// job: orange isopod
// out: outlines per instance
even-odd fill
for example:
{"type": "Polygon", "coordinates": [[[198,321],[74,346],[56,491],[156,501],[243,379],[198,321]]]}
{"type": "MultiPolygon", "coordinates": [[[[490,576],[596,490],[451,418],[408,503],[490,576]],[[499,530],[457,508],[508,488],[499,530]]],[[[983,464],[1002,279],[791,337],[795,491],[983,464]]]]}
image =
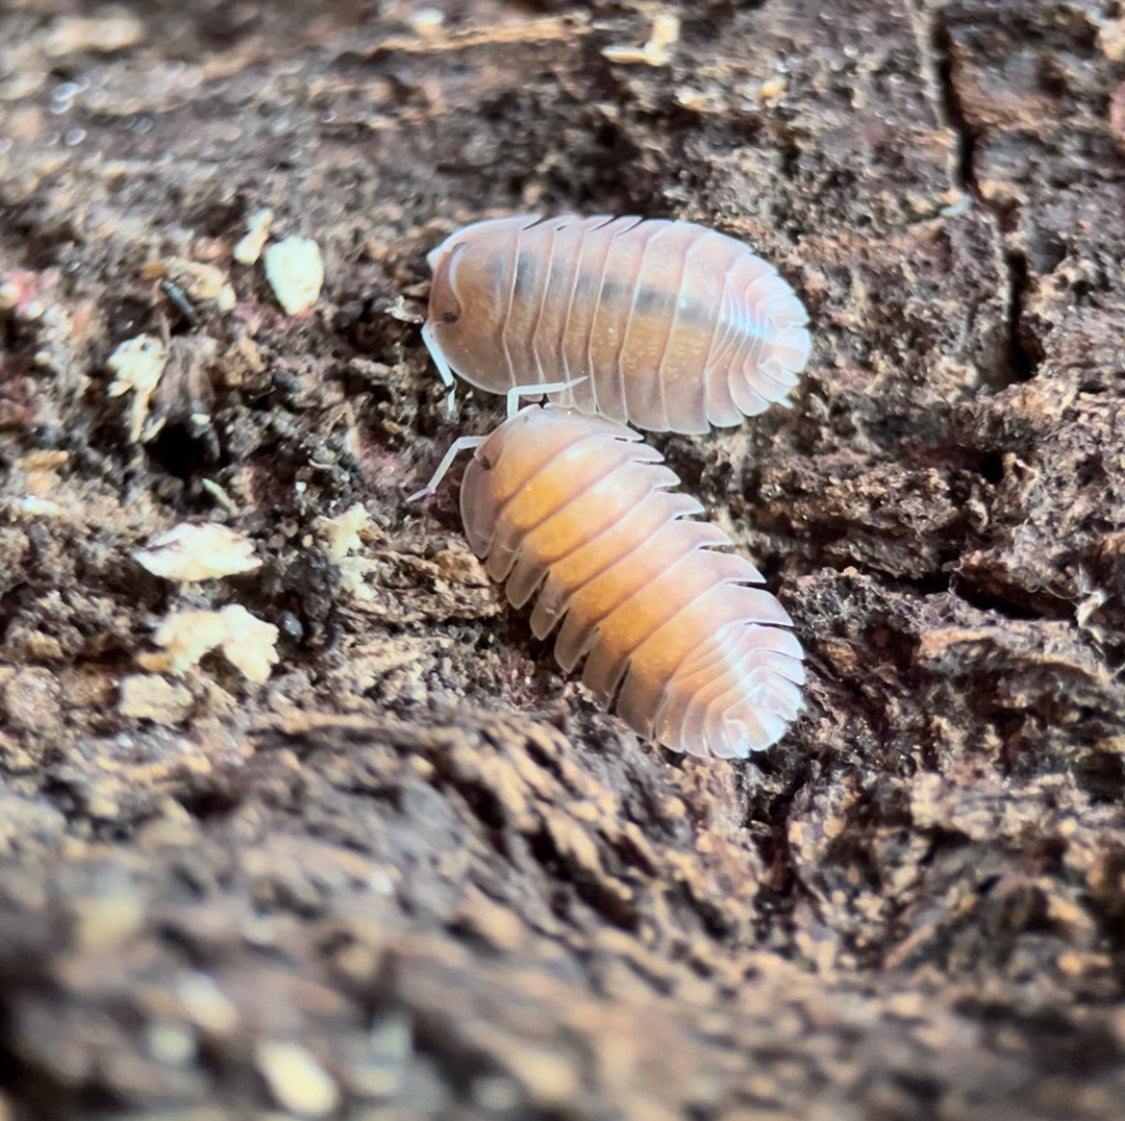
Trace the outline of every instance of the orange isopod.
{"type": "Polygon", "coordinates": [[[526,407],[499,426],[489,437],[458,440],[425,493],[431,492],[457,448],[476,446],[461,486],[461,513],[469,543],[516,608],[537,596],[530,621],[536,637],[545,637],[562,621],[555,645],[556,659],[567,672],[586,656],[582,680],[597,693],[616,700],[616,711],[634,730],[675,750],[702,756],[741,757],[774,744],[800,709],[804,658],[786,611],[771,593],[745,585],[764,581],[757,569],[742,557],[715,549],[732,543],[718,527],[692,519],[703,509],[694,498],[669,490],[679,479],[635,432],[610,421],[547,405],[526,407]]]}
{"type": "Polygon", "coordinates": [[[805,307],[773,267],[735,239],[689,222],[622,217],[561,215],[550,219],[525,215],[471,224],[455,233],[427,256],[434,275],[423,337],[445,383],[452,386],[455,372],[480,389],[501,393],[513,387],[565,381],[575,385],[552,396],[553,403],[652,430],[702,434],[710,425],[729,426],[787,399],[810,355],[805,307]]]}

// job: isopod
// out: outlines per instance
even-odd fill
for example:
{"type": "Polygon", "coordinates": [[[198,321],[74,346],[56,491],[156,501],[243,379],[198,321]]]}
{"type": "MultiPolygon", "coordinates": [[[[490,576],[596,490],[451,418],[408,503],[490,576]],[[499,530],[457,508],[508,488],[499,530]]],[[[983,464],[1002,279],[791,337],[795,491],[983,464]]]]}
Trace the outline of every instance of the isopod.
{"type": "Polygon", "coordinates": [[[772,266],[737,240],[690,222],[602,216],[522,216],[480,222],[460,229],[428,255],[433,281],[423,338],[445,384],[452,386],[454,372],[478,388],[499,393],[517,386],[586,379],[552,398],[553,403],[649,430],[700,433],[761,413],[773,402],[785,403],[811,353],[806,311],[789,285],[772,266]]]}
{"type": "Polygon", "coordinates": [[[567,673],[586,657],[581,680],[598,694],[616,701],[617,713],[639,734],[693,755],[735,758],[774,744],[799,711],[804,673],[802,648],[790,629],[791,619],[772,593],[746,585],[764,582],[757,568],[736,554],[717,550],[732,543],[718,527],[693,519],[703,508],[693,497],[668,490],[680,481],[638,434],[612,421],[551,406],[532,405],[514,414],[486,438],[463,438],[454,445],[423,495],[432,491],[457,450],[476,446],[461,485],[460,508],[468,541],[515,608],[536,598],[529,622],[536,637],[544,638],[559,624],[554,650],[558,662],[567,673]]]}

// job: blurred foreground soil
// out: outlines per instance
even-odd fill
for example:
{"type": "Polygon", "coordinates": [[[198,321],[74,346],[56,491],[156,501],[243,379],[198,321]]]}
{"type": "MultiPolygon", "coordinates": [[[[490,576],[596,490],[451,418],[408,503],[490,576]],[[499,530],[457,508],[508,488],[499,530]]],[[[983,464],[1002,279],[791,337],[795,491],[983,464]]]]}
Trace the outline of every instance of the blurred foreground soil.
{"type": "Polygon", "coordinates": [[[440,21],[419,4],[12,0],[0,12],[0,1119],[306,1117],[677,1121],[1109,1121],[1125,1116],[1125,9],[1109,0],[807,0],[671,5],[447,0],[440,21]],[[456,435],[488,431],[503,403],[462,390],[452,418],[419,337],[431,248],[455,227],[483,216],[531,210],[683,216],[743,238],[775,263],[809,304],[816,348],[794,406],[705,438],[654,441],[784,601],[811,656],[807,711],[781,746],[742,766],[681,759],[644,745],[563,674],[469,554],[456,514],[456,471],[430,504],[403,506],[456,435]],[[162,674],[154,638],[167,618],[234,607],[278,630],[272,673],[245,672],[218,651],[162,674]],[[182,522],[222,522],[250,544],[257,568],[193,584],[152,575],[132,554],[182,522]],[[323,253],[326,284],[313,310],[285,315],[261,267],[232,257],[250,217],[272,209],[269,238],[311,237],[323,253]],[[161,384],[110,396],[116,348],[142,335],[166,349],[161,384]],[[656,15],[679,12],[679,41],[644,53],[656,15]]]}

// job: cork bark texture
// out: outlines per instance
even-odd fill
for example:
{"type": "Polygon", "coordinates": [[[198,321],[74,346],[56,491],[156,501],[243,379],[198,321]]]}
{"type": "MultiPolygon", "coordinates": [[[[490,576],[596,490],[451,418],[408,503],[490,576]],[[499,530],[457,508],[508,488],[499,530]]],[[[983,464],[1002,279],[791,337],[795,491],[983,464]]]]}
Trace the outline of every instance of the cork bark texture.
{"type": "Polygon", "coordinates": [[[0,25],[0,1119],[223,1119],[228,1117],[584,1121],[1111,1121],[1125,1106],[1125,7],[1107,0],[815,0],[655,4],[447,0],[441,18],[402,3],[90,3],[8,0],[0,25]],[[780,746],[743,765],[683,759],[644,744],[560,671],[469,553],[458,523],[455,470],[429,504],[404,505],[457,435],[486,433],[503,415],[502,401],[462,389],[452,416],[420,339],[431,247],[469,220],[529,210],[683,217],[743,239],[776,264],[810,307],[815,352],[793,404],[717,434],[653,441],[792,613],[811,665],[806,711],[780,746]],[[132,554],[178,524],[223,523],[248,544],[258,568],[195,582],[154,576],[132,554]],[[275,664],[239,667],[238,641],[160,672],[159,628],[172,617],[226,607],[276,628],[275,664]],[[232,258],[251,215],[273,210],[269,239],[313,238],[327,277],[313,309],[286,316],[262,268],[232,258]],[[116,348],[147,334],[167,355],[158,386],[111,395],[116,348]],[[657,16],[680,15],[679,40],[645,52],[657,16]]]}

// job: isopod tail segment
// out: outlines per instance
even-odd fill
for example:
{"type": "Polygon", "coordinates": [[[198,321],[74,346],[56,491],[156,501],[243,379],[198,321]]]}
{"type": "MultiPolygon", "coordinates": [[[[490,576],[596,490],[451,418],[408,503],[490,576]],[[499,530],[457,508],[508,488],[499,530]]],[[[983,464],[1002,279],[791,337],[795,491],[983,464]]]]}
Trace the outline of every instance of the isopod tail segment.
{"type": "MultiPolygon", "coordinates": [[[[456,439],[447,450],[437,468],[427,484],[407,497],[405,501],[409,504],[431,496],[439,486],[458,456],[464,452],[478,447],[487,440],[488,436],[463,436],[456,439]]],[[[519,412],[521,400],[531,398],[540,398],[556,392],[562,392],[587,379],[583,377],[566,381],[512,387],[506,394],[506,411],[508,421],[519,412]]],[[[446,367],[442,374],[443,380],[452,387],[452,376],[446,367]]],[[[448,399],[451,408],[453,388],[448,399]]]]}

